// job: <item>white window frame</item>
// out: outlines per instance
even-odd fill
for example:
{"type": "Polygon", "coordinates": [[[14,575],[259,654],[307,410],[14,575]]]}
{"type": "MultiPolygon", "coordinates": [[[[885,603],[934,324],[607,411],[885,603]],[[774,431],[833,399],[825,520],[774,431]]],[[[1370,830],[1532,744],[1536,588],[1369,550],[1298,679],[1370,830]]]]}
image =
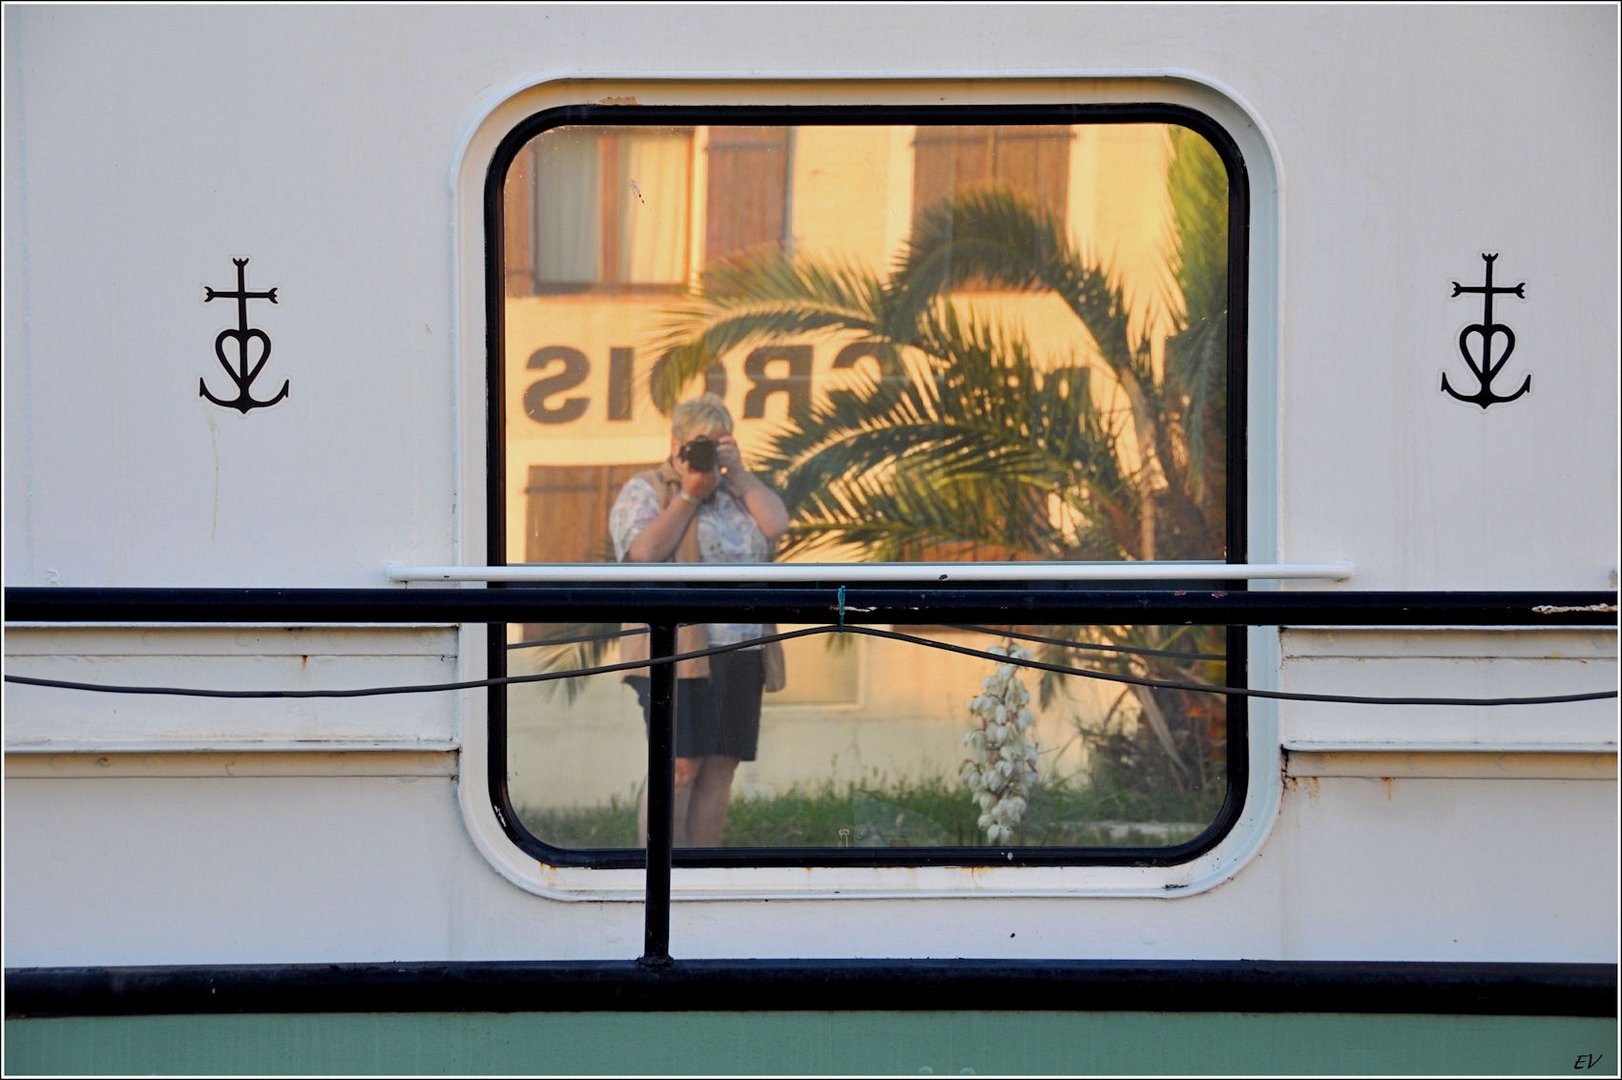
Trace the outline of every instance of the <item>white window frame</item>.
{"type": "MultiPolygon", "coordinates": [[[[1282,235],[1281,174],[1270,138],[1249,109],[1222,87],[1181,73],[1147,70],[1024,80],[965,72],[884,80],[736,78],[703,82],[642,76],[544,82],[500,94],[465,138],[450,179],[455,208],[456,354],[458,359],[456,563],[463,568],[483,563],[487,532],[485,398],[487,374],[485,188],[489,163],[499,142],[525,118],[553,107],[626,99],[643,106],[765,104],[777,105],[1138,104],[1182,106],[1200,111],[1224,129],[1239,148],[1249,178],[1247,357],[1247,522],[1249,559],[1260,566],[1277,563],[1279,482],[1277,400],[1282,235]]],[[[1274,823],[1281,799],[1279,727],[1275,703],[1252,698],[1248,718],[1248,785],[1241,813],[1217,844],[1185,862],[1163,865],[674,867],[673,900],[1072,896],[1168,898],[1196,895],[1229,880],[1259,851],[1274,823]]],[[[524,891],[561,900],[642,902],[647,874],[641,869],[545,865],[515,846],[493,810],[488,780],[487,696],[458,694],[459,796],[464,822],[477,849],[501,875],[524,891]]],[[[1279,657],[1277,628],[1262,627],[1248,631],[1249,686],[1276,689],[1279,657]]],[[[459,678],[484,678],[487,646],[484,625],[464,625],[460,630],[459,678]]]]}

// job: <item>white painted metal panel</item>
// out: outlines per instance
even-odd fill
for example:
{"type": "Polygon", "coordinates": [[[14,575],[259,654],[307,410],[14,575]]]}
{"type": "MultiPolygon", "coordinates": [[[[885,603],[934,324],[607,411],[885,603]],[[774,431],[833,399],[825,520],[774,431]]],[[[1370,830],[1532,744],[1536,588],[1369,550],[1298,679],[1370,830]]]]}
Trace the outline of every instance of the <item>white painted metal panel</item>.
{"type": "MultiPolygon", "coordinates": [[[[1225,886],[1197,896],[1130,899],[917,899],[677,903],[671,930],[680,956],[1229,958],[1615,961],[1615,911],[1594,901],[1615,892],[1614,781],[1515,781],[1535,792],[1542,814],[1528,815],[1528,800],[1506,796],[1502,779],[1306,778],[1293,780],[1269,849],[1225,886]]],[[[641,951],[639,904],[557,904],[520,892],[498,878],[457,833],[444,776],[359,776],[328,762],[329,776],[128,776],[97,781],[49,779],[38,764],[7,781],[8,865],[4,904],[9,965],[280,962],[629,957],[641,951]],[[57,836],[65,846],[15,842],[23,837],[57,836]],[[75,785],[75,799],[63,801],[55,789],[75,785]]]]}
{"type": "MultiPolygon", "coordinates": [[[[855,78],[848,100],[887,100],[887,81],[940,75],[955,100],[997,100],[976,77],[1132,77],[1147,99],[1199,89],[1246,135],[1253,188],[1251,492],[1254,561],[1356,561],[1355,588],[1615,589],[1617,536],[1616,10],[1604,7],[459,7],[454,8],[6,8],[5,581],[7,585],[383,586],[386,564],[466,565],[483,559],[483,347],[477,187],[491,124],[534,87],[587,102],[605,82],[713,77],[716,100],[779,100],[758,75],[855,78]],[[1485,250],[1528,295],[1500,307],[1533,392],[1485,412],[1440,394],[1441,372],[1464,378],[1454,339],[1478,313],[1449,287],[1477,282],[1485,250]],[[275,342],[266,383],[292,382],[287,402],[243,417],[197,397],[199,377],[220,385],[213,337],[232,320],[202,290],[233,285],[231,256],[249,257],[249,287],[280,289],[251,312],[275,342]]],[[[368,776],[320,754],[119,761],[117,749],[185,739],[187,746],[460,744],[450,699],[319,708],[106,704],[7,689],[7,744],[91,753],[7,755],[5,912],[8,965],[634,956],[642,947],[636,903],[559,903],[513,884],[547,877],[512,850],[483,801],[479,709],[467,710],[467,753],[451,767],[399,752],[368,776]]],[[[1523,718],[1288,706],[1260,712],[1253,828],[1212,864],[1199,894],[1123,887],[1107,873],[1067,874],[1050,896],[905,898],[932,875],[894,871],[887,899],[751,899],[725,874],[679,876],[678,893],[736,897],[676,904],[678,954],[1615,960],[1617,879],[1613,710],[1537,711],[1545,749],[1581,750],[1594,770],[1462,765],[1436,748],[1533,746],[1523,718]],[[1346,748],[1408,746],[1451,769],[1393,780],[1318,762],[1282,781],[1279,732],[1327,759],[1368,763],[1346,748]]],[[[1457,674],[1472,688],[1519,695],[1614,685],[1614,634],[1548,660],[1535,639],[1466,634],[1453,652],[1396,634],[1340,651],[1292,634],[1280,663],[1256,634],[1257,679],[1296,688],[1437,694],[1457,674]]],[[[315,654],[332,686],[446,674],[443,643],[381,647],[388,633],[338,631],[311,655],[228,628],[101,646],[76,631],[8,635],[8,662],[131,680],[278,679],[315,654]]],[[[455,648],[462,675],[483,667],[474,632],[455,648]]]]}
{"type": "MultiPolygon", "coordinates": [[[[1500,698],[1603,692],[1617,687],[1615,632],[1578,630],[1557,631],[1387,630],[1368,629],[1292,630],[1285,633],[1281,688],[1292,692],[1422,698],[1500,698]]],[[[1616,703],[1615,699],[1562,704],[1483,707],[1456,705],[1381,706],[1324,702],[1301,702],[1280,706],[1284,743],[1458,746],[1616,747],[1616,703]]]]}
{"type": "MultiPolygon", "coordinates": [[[[11,629],[4,640],[7,671],[32,677],[94,684],[236,691],[339,690],[444,684],[456,678],[456,633],[450,627],[296,628],[256,627],[147,627],[141,628],[11,629]]],[[[39,752],[81,749],[292,747],[457,745],[455,694],[427,693],[357,698],[225,699],[162,695],[110,695],[6,683],[6,751],[39,752]]]]}
{"type": "MultiPolygon", "coordinates": [[[[51,778],[37,766],[7,781],[8,846],[4,914],[8,965],[395,961],[516,957],[625,958],[641,952],[641,911],[634,905],[543,905],[504,885],[466,842],[455,819],[451,779],[442,775],[357,776],[331,760],[303,771],[328,770],[330,776],[229,776],[222,758],[214,776],[128,776],[97,780],[51,778]],[[60,797],[64,784],[74,789],[71,800],[60,797]]],[[[413,758],[399,770],[421,771],[413,758]]]]}
{"type": "MultiPolygon", "coordinates": [[[[443,186],[466,132],[510,90],[566,74],[930,73],[1005,73],[995,42],[1018,43],[1018,75],[1180,71],[1228,90],[1263,123],[1276,151],[1288,209],[1282,252],[1278,454],[1283,560],[1357,559],[1361,588],[1603,587],[1614,567],[1616,366],[1590,362],[1615,354],[1615,94],[1615,13],[1605,8],[1325,9],[1058,8],[777,10],[490,8],[455,9],[13,9],[8,12],[8,208],[7,429],[29,449],[8,453],[7,581],[16,584],[380,584],[385,563],[455,564],[453,509],[476,505],[455,479],[456,425],[475,413],[454,341],[482,341],[482,327],[457,322],[452,247],[452,208],[443,186]],[[1485,412],[1440,395],[1441,371],[1459,371],[1454,336],[1474,316],[1449,283],[1474,281],[1484,250],[1502,253],[1501,273],[1528,282],[1528,300],[1505,303],[1534,392],[1485,412]],[[207,404],[192,390],[200,376],[220,376],[210,349],[224,317],[201,289],[231,284],[231,255],[251,256],[252,284],[280,287],[280,303],[254,312],[275,342],[272,367],[293,383],[287,403],[243,417],[207,404]]],[[[1254,450],[1273,454],[1270,418],[1259,415],[1254,450]]]]}

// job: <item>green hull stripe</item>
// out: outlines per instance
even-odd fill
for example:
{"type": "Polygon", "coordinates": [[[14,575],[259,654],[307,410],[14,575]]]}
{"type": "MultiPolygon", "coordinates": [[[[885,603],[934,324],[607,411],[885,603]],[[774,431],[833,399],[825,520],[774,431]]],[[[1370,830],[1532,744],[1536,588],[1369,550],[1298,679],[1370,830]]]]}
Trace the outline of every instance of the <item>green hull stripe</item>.
{"type": "Polygon", "coordinates": [[[1617,1074],[1617,1020],[1563,1017],[1110,1012],[809,1012],[283,1014],[20,1019],[5,1021],[5,1074],[841,1074],[1266,1074],[1617,1074]]]}

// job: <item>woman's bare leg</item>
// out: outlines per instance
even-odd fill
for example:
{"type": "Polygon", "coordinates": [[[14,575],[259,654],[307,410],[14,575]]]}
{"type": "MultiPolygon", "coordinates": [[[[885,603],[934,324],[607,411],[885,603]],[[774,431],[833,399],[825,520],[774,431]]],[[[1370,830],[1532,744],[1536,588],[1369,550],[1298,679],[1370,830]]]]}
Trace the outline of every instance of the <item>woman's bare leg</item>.
{"type": "MultiPolygon", "coordinates": [[[[689,838],[689,828],[690,806],[695,778],[699,774],[701,763],[710,759],[676,757],[675,762],[675,785],[673,815],[673,847],[694,846],[689,838]]],[[[637,824],[638,828],[638,845],[646,849],[648,832],[648,787],[645,783],[639,801],[637,824]]]]}
{"type": "Polygon", "coordinates": [[[707,756],[697,760],[697,770],[690,787],[691,795],[686,811],[686,824],[687,844],[694,847],[719,847],[722,843],[734,774],[739,763],[738,759],[718,756],[707,756]]]}

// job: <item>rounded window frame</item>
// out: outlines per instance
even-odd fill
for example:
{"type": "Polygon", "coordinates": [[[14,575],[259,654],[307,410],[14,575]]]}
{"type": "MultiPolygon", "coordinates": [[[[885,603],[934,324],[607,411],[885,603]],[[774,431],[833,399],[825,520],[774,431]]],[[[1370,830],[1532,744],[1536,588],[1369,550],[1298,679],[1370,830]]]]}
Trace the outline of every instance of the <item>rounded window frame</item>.
{"type": "MultiPolygon", "coordinates": [[[[1071,80],[993,80],[994,87],[1033,99],[986,106],[987,87],[971,102],[947,103],[928,79],[885,85],[911,100],[874,106],[836,100],[857,86],[833,81],[772,83],[771,104],[740,104],[740,83],[693,84],[686,81],[637,85],[637,94],[579,94],[579,83],[543,84],[513,96],[491,113],[469,141],[470,152],[485,141],[489,155],[465,153],[457,182],[464,226],[471,224],[469,179],[477,179],[481,280],[476,291],[483,303],[483,381],[476,399],[489,402],[483,421],[483,545],[490,566],[502,565],[502,452],[500,395],[484,392],[502,379],[500,185],[516,148],[540,131],[561,123],[816,123],[1001,122],[1163,122],[1194,128],[1218,151],[1230,174],[1229,469],[1243,482],[1229,485],[1228,562],[1270,557],[1250,542],[1251,535],[1272,538],[1273,498],[1250,499],[1258,480],[1252,452],[1257,405],[1272,401],[1271,382],[1260,397],[1253,391],[1259,292],[1264,297],[1262,346],[1275,340],[1273,290],[1262,292],[1253,273],[1258,251],[1268,258],[1267,282],[1277,282],[1276,247],[1257,247],[1277,241],[1277,201],[1270,201],[1260,231],[1252,198],[1254,162],[1265,165],[1264,191],[1276,195],[1272,155],[1265,135],[1242,107],[1214,88],[1183,79],[1077,79],[1071,80]],[[1053,96],[1059,86],[1086,90],[1069,102],[1053,96]],[[582,105],[627,96],[637,105],[582,105]],[[1154,87],[1153,101],[1140,100],[1145,85],[1154,87]],[[704,104],[706,85],[720,104],[704,104]]],[[[674,885],[681,896],[803,895],[889,895],[894,874],[905,871],[911,884],[902,894],[1040,894],[1078,890],[1077,871],[1090,880],[1082,891],[1160,895],[1195,892],[1225,876],[1259,846],[1276,813],[1278,790],[1256,780],[1277,771],[1276,714],[1270,703],[1254,701],[1229,710],[1228,789],[1218,817],[1198,838],[1180,845],[1153,849],[1024,848],[792,849],[739,848],[675,855],[674,885]],[[771,879],[796,870],[793,885],[771,879]]],[[[480,846],[510,879],[533,891],[573,898],[638,898],[645,853],[636,849],[569,850],[547,844],[524,830],[507,800],[503,703],[491,693],[463,730],[485,736],[464,742],[464,772],[462,806],[480,846]]],[[[1256,671],[1276,671],[1276,631],[1240,628],[1228,632],[1239,686],[1257,686],[1256,671]]],[[[464,636],[464,657],[499,658],[503,627],[464,636]]],[[[1277,370],[1269,350],[1263,367],[1277,370]]],[[[475,532],[464,519],[463,540],[475,532]]]]}

